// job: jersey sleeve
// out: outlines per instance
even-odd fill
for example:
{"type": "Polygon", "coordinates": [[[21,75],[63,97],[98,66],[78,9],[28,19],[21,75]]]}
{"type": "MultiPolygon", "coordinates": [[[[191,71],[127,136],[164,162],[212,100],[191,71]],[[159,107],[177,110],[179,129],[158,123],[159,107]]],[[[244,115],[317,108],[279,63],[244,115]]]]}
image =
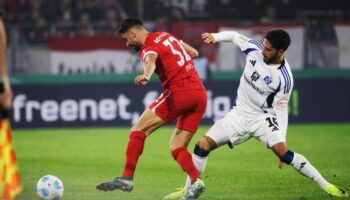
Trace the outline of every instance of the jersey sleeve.
{"type": "Polygon", "coordinates": [[[282,82],[280,90],[277,94],[275,103],[274,107],[276,108],[276,113],[280,123],[280,126],[282,129],[283,136],[286,137],[287,130],[288,124],[288,105],[291,97],[292,91],[294,85],[293,76],[291,72],[288,64],[286,62],[286,66],[281,67],[280,70],[281,75],[280,76],[281,82],[282,82]]]}
{"type": "Polygon", "coordinates": [[[247,55],[251,52],[257,50],[262,49],[263,47],[263,45],[259,42],[250,38],[247,37],[235,31],[222,31],[224,32],[214,33],[213,35],[214,37],[216,42],[222,42],[220,41],[227,42],[232,42],[236,44],[241,50],[241,51],[247,55]]]}
{"type": "Polygon", "coordinates": [[[140,56],[142,60],[143,61],[144,61],[147,55],[154,53],[154,54],[159,55],[161,50],[161,49],[155,46],[155,45],[151,45],[143,49],[141,53],[140,52],[140,56]]]}
{"type": "Polygon", "coordinates": [[[290,98],[290,93],[285,94],[282,88],[279,88],[281,89],[277,92],[274,103],[274,107],[277,108],[275,109],[286,114],[287,116],[288,114],[288,106],[290,98]]]}

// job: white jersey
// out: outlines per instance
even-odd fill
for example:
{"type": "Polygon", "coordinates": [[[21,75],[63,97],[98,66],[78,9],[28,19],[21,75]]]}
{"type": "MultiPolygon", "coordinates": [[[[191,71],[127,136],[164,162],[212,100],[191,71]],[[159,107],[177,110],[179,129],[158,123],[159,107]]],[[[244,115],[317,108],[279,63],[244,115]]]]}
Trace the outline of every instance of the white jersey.
{"type": "Polygon", "coordinates": [[[286,132],[288,120],[288,104],[293,86],[293,77],[288,63],[285,59],[283,63],[277,65],[275,64],[267,64],[264,62],[262,53],[263,45],[257,41],[253,40],[233,31],[227,31],[213,34],[216,42],[223,41],[233,42],[239,47],[246,56],[246,63],[243,74],[240,79],[240,83],[237,91],[237,95],[234,107],[236,111],[247,117],[256,117],[261,114],[268,113],[273,115],[277,115],[278,120],[280,123],[280,128],[286,132]]]}

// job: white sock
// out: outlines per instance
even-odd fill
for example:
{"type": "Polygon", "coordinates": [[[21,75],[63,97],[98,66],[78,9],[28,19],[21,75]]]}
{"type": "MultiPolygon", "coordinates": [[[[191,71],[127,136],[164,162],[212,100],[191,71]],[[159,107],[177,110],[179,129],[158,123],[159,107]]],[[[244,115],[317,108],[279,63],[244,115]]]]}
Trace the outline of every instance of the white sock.
{"type": "Polygon", "coordinates": [[[329,184],[322,176],[312,165],[304,156],[294,152],[294,157],[291,164],[298,172],[314,181],[324,190],[329,184]]]}
{"type": "MultiPolygon", "coordinates": [[[[194,154],[192,154],[192,159],[195,166],[197,170],[200,174],[202,174],[206,166],[208,157],[200,157],[194,154]]],[[[191,180],[189,176],[187,176],[185,186],[185,191],[187,192],[191,186],[191,180]]]]}

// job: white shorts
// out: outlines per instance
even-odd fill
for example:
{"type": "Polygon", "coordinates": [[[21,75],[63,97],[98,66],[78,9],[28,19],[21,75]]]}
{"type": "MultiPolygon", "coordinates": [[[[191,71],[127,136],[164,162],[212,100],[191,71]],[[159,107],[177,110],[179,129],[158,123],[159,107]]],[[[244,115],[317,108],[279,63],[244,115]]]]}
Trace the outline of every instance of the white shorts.
{"type": "Polygon", "coordinates": [[[269,114],[262,114],[259,116],[253,118],[251,117],[245,117],[236,112],[234,108],[230,112],[225,115],[225,117],[217,121],[208,131],[206,135],[214,140],[218,146],[230,143],[235,146],[246,141],[252,137],[256,138],[263,143],[269,148],[276,144],[281,142],[285,142],[284,131],[280,130],[277,121],[276,116],[269,114]]]}

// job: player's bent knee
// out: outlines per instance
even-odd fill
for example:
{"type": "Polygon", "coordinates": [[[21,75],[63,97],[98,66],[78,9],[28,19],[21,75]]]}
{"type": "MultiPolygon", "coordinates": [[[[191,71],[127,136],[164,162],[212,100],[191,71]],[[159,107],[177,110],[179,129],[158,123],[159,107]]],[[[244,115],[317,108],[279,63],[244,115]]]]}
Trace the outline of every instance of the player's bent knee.
{"type": "Polygon", "coordinates": [[[289,150],[281,157],[280,156],[281,161],[287,164],[291,164],[293,160],[294,156],[294,152],[289,150]]]}
{"type": "Polygon", "coordinates": [[[197,145],[202,149],[207,150],[205,151],[210,151],[214,150],[217,146],[215,141],[209,137],[205,136],[195,145],[197,145]]]}
{"type": "Polygon", "coordinates": [[[154,131],[146,128],[139,127],[135,127],[135,126],[131,128],[130,131],[130,132],[139,131],[144,133],[146,137],[147,136],[152,135],[150,134],[154,131]]]}
{"type": "Polygon", "coordinates": [[[197,144],[196,145],[194,150],[194,154],[200,157],[207,157],[210,152],[211,151],[206,150],[202,148],[197,144]]]}

